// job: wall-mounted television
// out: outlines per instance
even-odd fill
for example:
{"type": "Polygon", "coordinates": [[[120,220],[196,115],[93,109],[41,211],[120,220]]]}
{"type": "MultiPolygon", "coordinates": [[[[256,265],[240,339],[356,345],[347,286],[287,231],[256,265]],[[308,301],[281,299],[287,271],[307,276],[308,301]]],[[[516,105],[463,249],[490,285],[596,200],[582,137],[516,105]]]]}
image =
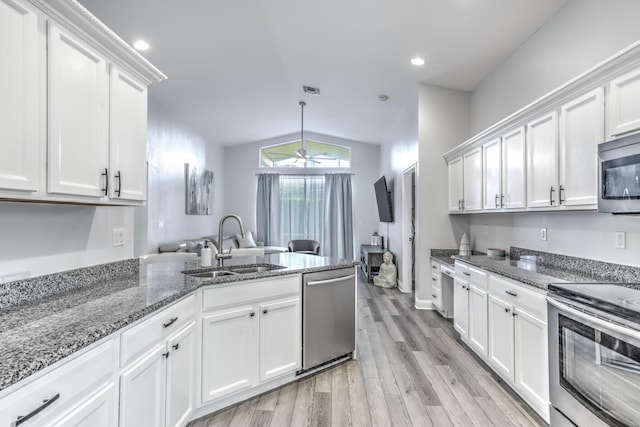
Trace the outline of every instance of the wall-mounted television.
{"type": "Polygon", "coordinates": [[[377,202],[379,217],[380,222],[393,222],[393,214],[391,193],[388,189],[386,181],[385,176],[383,176],[373,184],[374,186],[377,202]]]}

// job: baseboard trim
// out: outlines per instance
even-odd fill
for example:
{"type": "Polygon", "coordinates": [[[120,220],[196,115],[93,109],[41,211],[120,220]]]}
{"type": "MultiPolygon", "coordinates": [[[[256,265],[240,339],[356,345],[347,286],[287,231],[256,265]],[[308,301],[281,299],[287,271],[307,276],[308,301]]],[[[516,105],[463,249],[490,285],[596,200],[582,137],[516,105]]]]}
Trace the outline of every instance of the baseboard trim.
{"type": "Polygon", "coordinates": [[[432,302],[432,300],[423,300],[416,297],[415,300],[415,308],[421,310],[434,310],[435,308],[432,302]]]}
{"type": "Polygon", "coordinates": [[[407,289],[405,289],[403,282],[400,280],[398,280],[398,290],[399,290],[403,293],[411,293],[412,291],[412,289],[411,288],[407,289]]]}

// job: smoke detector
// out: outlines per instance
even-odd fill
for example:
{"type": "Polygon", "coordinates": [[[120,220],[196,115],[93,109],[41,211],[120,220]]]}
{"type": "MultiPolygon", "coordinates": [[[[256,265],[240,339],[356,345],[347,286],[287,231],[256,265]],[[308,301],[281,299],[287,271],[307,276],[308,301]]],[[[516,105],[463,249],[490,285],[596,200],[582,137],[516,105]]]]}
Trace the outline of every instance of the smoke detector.
{"type": "Polygon", "coordinates": [[[316,87],[309,86],[303,85],[302,88],[303,92],[314,95],[320,95],[320,89],[316,87]]]}

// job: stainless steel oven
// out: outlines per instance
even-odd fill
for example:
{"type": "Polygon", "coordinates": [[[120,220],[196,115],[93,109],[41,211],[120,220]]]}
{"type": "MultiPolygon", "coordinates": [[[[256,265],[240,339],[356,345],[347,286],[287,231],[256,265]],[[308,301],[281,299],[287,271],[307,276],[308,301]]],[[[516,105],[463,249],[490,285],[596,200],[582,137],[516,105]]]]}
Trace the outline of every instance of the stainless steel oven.
{"type": "Polygon", "coordinates": [[[549,358],[550,378],[550,410],[551,426],[640,426],[640,286],[607,284],[563,284],[549,286],[548,303],[549,358]]]}
{"type": "Polygon", "coordinates": [[[598,148],[599,162],[598,181],[599,187],[598,208],[599,212],[621,213],[640,213],[640,133],[600,144],[598,148]]]}

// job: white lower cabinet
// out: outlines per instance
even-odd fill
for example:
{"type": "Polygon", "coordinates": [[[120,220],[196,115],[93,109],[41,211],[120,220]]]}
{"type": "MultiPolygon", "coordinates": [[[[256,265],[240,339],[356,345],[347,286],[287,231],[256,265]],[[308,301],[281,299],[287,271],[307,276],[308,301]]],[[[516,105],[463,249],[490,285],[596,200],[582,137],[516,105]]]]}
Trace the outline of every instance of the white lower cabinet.
{"type": "Polygon", "coordinates": [[[460,335],[464,341],[468,340],[468,327],[469,323],[468,310],[469,305],[468,292],[469,283],[456,278],[454,281],[454,313],[453,322],[454,328],[460,335]]]}
{"type": "Polygon", "coordinates": [[[193,408],[193,391],[195,387],[195,321],[193,321],[166,340],[156,344],[142,356],[125,367],[120,377],[120,427],[137,427],[178,426],[185,425],[193,408]]]}
{"type": "Polygon", "coordinates": [[[487,352],[487,292],[479,287],[471,285],[468,289],[469,301],[469,335],[468,337],[470,345],[479,353],[486,356],[487,352]]]}
{"type": "Polygon", "coordinates": [[[109,383],[95,394],[61,417],[58,421],[54,422],[52,426],[57,427],[110,427],[116,425],[116,418],[114,414],[114,408],[117,407],[117,389],[114,383],[109,383]]]}
{"type": "Polygon", "coordinates": [[[514,335],[513,306],[492,295],[489,296],[488,311],[488,333],[489,337],[488,358],[492,367],[504,377],[514,382],[514,335]]]}
{"type": "Polygon", "coordinates": [[[301,280],[299,276],[258,281],[227,288],[205,290],[203,299],[204,309],[202,324],[202,366],[201,393],[202,403],[209,403],[265,383],[282,375],[296,372],[301,366],[301,280]]]}

